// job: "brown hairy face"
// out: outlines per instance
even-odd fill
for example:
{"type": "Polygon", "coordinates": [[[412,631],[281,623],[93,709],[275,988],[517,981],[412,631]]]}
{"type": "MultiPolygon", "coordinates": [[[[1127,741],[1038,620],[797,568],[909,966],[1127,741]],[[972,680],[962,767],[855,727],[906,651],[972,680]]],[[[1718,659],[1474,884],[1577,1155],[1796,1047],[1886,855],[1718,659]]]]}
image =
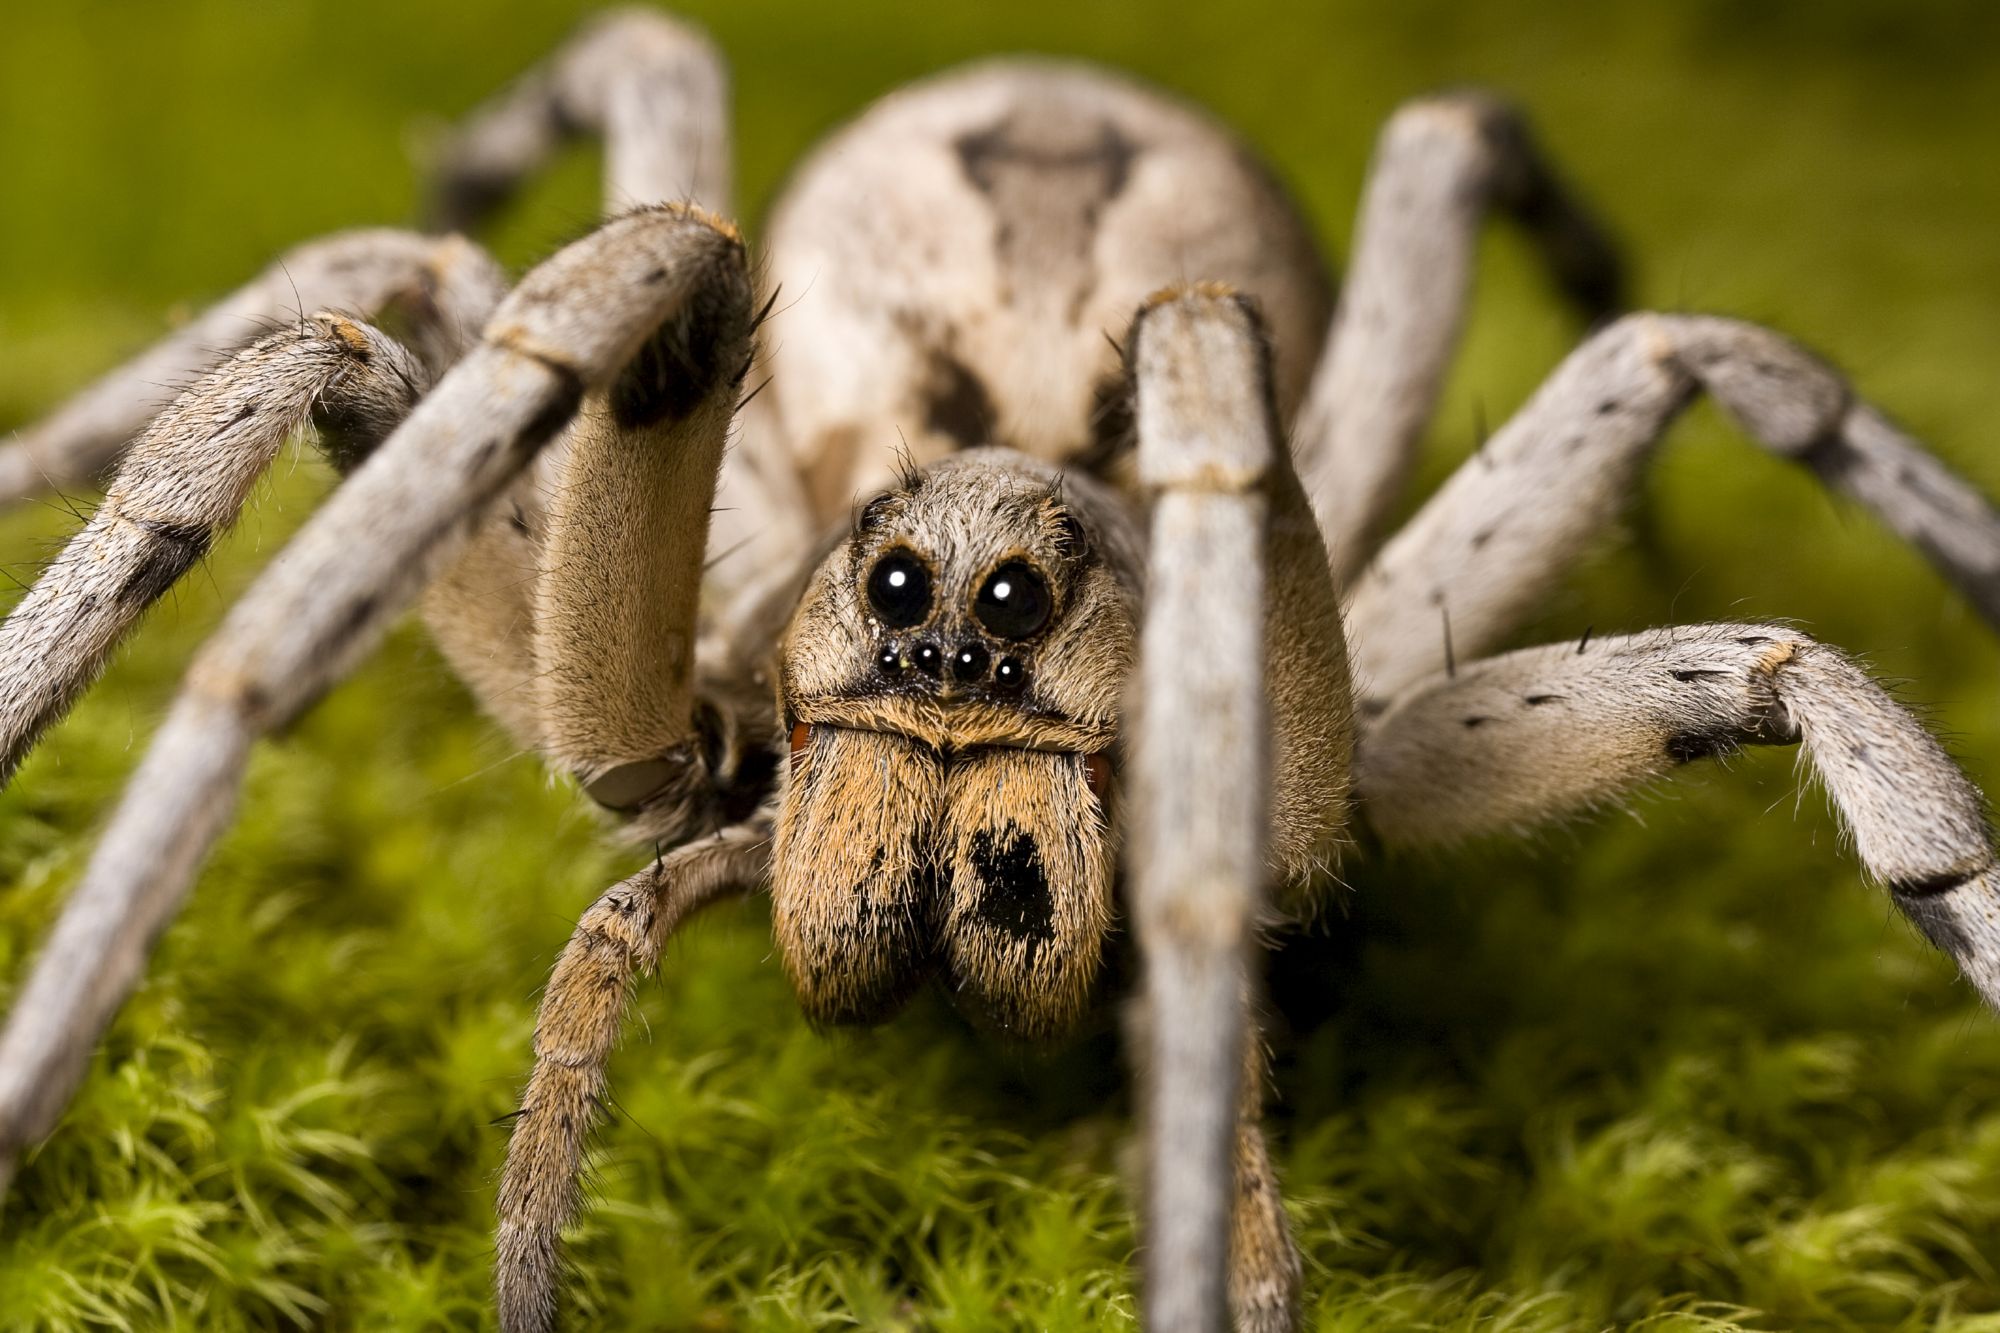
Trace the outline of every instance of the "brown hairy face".
{"type": "Polygon", "coordinates": [[[941,966],[959,995],[1002,1031],[1031,1040],[1061,1034],[1085,1013],[1114,917],[1115,828],[1110,756],[1117,737],[1119,700],[1134,653],[1135,584],[1131,520],[1115,499],[1084,482],[1062,485],[1041,465],[1001,450],[958,455],[863,505],[852,534],[819,568],[783,641],[779,693],[794,745],[774,849],[774,931],[789,974],[808,1014],[820,1023],[870,1022],[885,1016],[941,966]]]}

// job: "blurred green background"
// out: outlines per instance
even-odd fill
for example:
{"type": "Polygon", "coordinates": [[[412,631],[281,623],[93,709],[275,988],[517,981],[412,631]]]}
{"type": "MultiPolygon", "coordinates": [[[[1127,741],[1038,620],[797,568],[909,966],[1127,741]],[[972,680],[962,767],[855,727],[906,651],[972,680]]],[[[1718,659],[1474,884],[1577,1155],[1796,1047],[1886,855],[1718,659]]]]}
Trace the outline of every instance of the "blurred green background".
{"type": "MultiPolygon", "coordinates": [[[[2000,1328],[2000,1027],[1859,877],[1788,751],[1688,773],[1632,810],[1522,846],[1351,868],[1347,909],[1276,955],[1277,1153],[1309,1264],[1309,1328],[2000,1328]]],[[[482,721],[419,635],[409,630],[255,763],[241,817],[104,1050],[75,1109],[0,1211],[0,1328],[481,1327],[492,1190],[542,977],[579,910],[632,859],[600,845],[591,817],[482,721]]],[[[1820,348],[1959,469],[1999,496],[2000,8],[1981,3],[1444,4],[757,4],[687,4],[734,60],[743,208],[754,228],[790,162],[878,92],[958,59],[1005,49],[1073,53],[1124,65],[1210,105],[1270,155],[1335,253],[1343,253],[1373,131],[1401,98],[1468,81],[1514,94],[1630,247],[1639,301],[1766,320],[1820,348]]],[[[674,945],[613,1075],[619,1111],[576,1244],[576,1297],[593,1327],[1093,1330],[1134,1324],[1123,1086],[1110,1030],[1053,1056],[993,1051],[934,998],[881,1032],[821,1037],[804,1027],[772,957],[761,903],[719,908],[674,945]]],[[[411,219],[413,144],[554,45],[586,6],[510,0],[474,6],[209,1],[13,6],[0,29],[0,430],[24,423],[297,240],[340,226],[411,219]]],[[[1670,619],[1794,617],[1897,679],[1984,784],[2000,783],[1996,638],[1906,549],[1698,407],[1675,432],[1621,542],[1575,576],[1530,638],[1616,631],[1670,619]]],[[[281,464],[231,539],[155,615],[113,672],[0,797],[0,989],[17,982],[196,642],[329,484],[307,451],[281,464]]],[[[1577,335],[1512,236],[1486,243],[1476,315],[1426,455],[1429,485],[1519,403],[1577,335]]],[[[518,268],[589,225],[596,163],[578,151],[488,238],[518,268]]],[[[23,581],[76,521],[57,503],[0,519],[0,559],[23,581]]]]}

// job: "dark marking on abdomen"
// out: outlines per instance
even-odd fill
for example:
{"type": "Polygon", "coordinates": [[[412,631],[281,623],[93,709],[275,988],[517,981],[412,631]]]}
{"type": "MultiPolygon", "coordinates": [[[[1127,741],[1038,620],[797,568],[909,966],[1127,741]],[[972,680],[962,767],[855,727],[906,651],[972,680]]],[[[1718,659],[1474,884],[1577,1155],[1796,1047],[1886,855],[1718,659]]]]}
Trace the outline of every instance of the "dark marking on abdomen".
{"type": "Polygon", "coordinates": [[[932,355],[930,383],[926,387],[926,429],[932,433],[948,436],[965,449],[998,442],[995,437],[995,409],[985,386],[969,367],[949,353],[938,351],[932,355]]]}

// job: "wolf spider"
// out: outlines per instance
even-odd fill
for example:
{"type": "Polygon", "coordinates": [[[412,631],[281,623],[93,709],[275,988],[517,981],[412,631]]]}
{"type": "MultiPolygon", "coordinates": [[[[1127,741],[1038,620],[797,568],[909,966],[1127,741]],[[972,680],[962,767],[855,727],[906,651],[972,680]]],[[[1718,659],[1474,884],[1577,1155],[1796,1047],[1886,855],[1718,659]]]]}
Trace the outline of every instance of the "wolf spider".
{"type": "Polygon", "coordinates": [[[1008,60],[950,73],[882,100],[802,165],[770,222],[760,277],[730,223],[724,71],[703,37],[659,14],[608,14],[469,120],[440,159],[437,234],[360,231],[310,244],[0,452],[6,493],[117,469],[106,500],[0,628],[0,761],[5,773],[92,680],[123,633],[203,553],[287,435],[308,422],[346,480],[204,647],[12,1011],[0,1048],[0,1178],[56,1123],[102,1033],[226,822],[251,742],[307,709],[418,598],[441,651],[499,721],[661,853],[585,911],[548,984],[499,1193],[496,1293],[506,1329],[545,1329],[555,1321],[564,1228],[630,987],[689,913],[723,896],[769,890],[778,952],[807,1014],[822,1025],[879,1021],[934,976],[1002,1035],[1040,1041],[1069,1031],[1090,1003],[1122,909],[1144,957],[1134,1032],[1145,1082],[1144,1309],[1153,1329],[1291,1329],[1302,1275],[1259,1126],[1264,1073],[1252,1021],[1257,930],[1311,910],[1361,830],[1388,847],[1531,829],[1743,744],[1804,744],[1872,877],[1990,1001],[2000,1001],[2000,875],[1980,796],[1926,731],[1845,656],[1784,625],[1702,624],[1490,656],[1621,508],[1669,420],[1705,390],[1759,443],[1869,507],[2000,622],[2000,516],[1816,359],[1764,328],[1704,315],[1622,314],[1614,253],[1506,105],[1472,93],[1427,98],[1399,110],[1382,134],[1339,309],[1306,224],[1249,151],[1198,111],[1095,68],[1008,60]],[[1460,326],[1478,226],[1489,211],[1520,222],[1596,331],[1404,528],[1382,542],[1460,326]],[[507,288],[495,264],[464,237],[569,135],[604,136],[610,221],[507,288]],[[226,352],[244,318],[279,316],[294,297],[326,309],[226,352]],[[750,395],[756,331],[781,288],[793,296],[750,395]],[[151,384],[195,379],[151,424],[151,384]]]}

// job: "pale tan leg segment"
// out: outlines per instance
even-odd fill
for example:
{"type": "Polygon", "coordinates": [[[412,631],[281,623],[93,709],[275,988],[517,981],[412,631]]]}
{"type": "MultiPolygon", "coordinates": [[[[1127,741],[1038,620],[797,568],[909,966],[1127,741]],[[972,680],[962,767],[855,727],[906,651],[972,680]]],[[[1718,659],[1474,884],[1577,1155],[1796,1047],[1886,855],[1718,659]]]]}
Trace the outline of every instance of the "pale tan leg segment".
{"type": "Polygon", "coordinates": [[[659,330],[692,304],[729,292],[747,308],[748,284],[742,247],[734,232],[698,211],[663,206],[626,215],[560,252],[530,274],[494,315],[481,342],[311,520],[237,605],[200,655],[17,1000],[0,1037],[0,1174],[52,1128],[82,1075],[96,1041],[139,976],[154,939],[172,916],[228,817],[251,741],[291,721],[377,643],[394,617],[465,544],[494,502],[548,439],[565,426],[586,392],[609,385],[659,330]]]}
{"type": "Polygon", "coordinates": [[[1621,268],[1610,239],[1550,167],[1516,110],[1488,94],[1465,92],[1427,98],[1402,107],[1382,130],[1365,189],[1352,261],[1332,330],[1294,430],[1295,457],[1330,548],[1336,584],[1345,588],[1373,551],[1381,523],[1401,496],[1454,350],[1469,294],[1480,225],[1491,211],[1509,216],[1529,233],[1565,294],[1592,320],[1608,316],[1621,304],[1621,268]]]}
{"type": "Polygon", "coordinates": [[[699,29],[648,8],[611,10],[590,20],[551,57],[475,111],[440,151],[434,166],[432,210],[440,227],[469,230],[499,207],[528,175],[541,168],[564,142],[580,134],[595,134],[605,142],[605,208],[610,213],[645,204],[680,201],[727,213],[731,184],[727,70],[721,55],[699,29]]]}
{"type": "Polygon", "coordinates": [[[1390,541],[1353,590],[1347,611],[1360,685],[1374,697],[1387,698],[1447,666],[1439,613],[1448,613],[1455,648],[1462,658],[1490,650],[1513,632],[1623,508],[1666,425],[1703,389],[1712,394],[1752,438],[1773,453],[1809,466],[1831,487],[1858,500],[1927,555],[1990,621],[2000,626],[2000,513],[1978,492],[1854,394],[1837,372],[1790,341],[1758,326],[1713,317],[1643,314],[1623,318],[1575,351],[1525,406],[1390,541]]]}
{"type": "Polygon", "coordinates": [[[240,347],[311,310],[328,309],[373,322],[386,315],[407,315],[412,349],[435,378],[470,346],[506,290],[503,274],[483,250],[459,236],[435,237],[388,229],[367,229],[338,234],[300,245],[194,321],[82,390],[45,419],[27,427],[0,449],[0,505],[56,487],[92,487],[116,462],[126,445],[176,394],[178,386],[209,370],[240,347]]]}
{"type": "Polygon", "coordinates": [[[1423,682],[1397,697],[1365,733],[1356,764],[1363,813],[1391,846],[1436,845],[1496,832],[1514,833],[1619,800],[1635,788],[1685,763],[1753,744],[1802,742],[1869,875],[1885,885],[1901,911],[1954,960],[1986,1000],[2000,1009],[2000,870],[1982,796],[1917,719],[1840,652],[1782,626],[1698,625],[1508,653],[1423,682]]]}
{"type": "Polygon", "coordinates": [[[495,1282],[501,1325],[507,1333],[537,1333],[554,1327],[561,1270],[560,1232],[576,1213],[584,1155],[604,1092],[606,1065],[617,1043],[633,979],[652,971],[667,940],[693,911],[726,895],[750,892],[769,878],[771,829],[766,816],[680,848],[608,891],[584,914],[557,963],[543,999],[535,1033],[535,1064],[511,1135],[498,1197],[495,1282]]]}
{"type": "MultiPolygon", "coordinates": [[[[750,362],[751,315],[745,292],[730,291],[685,311],[678,327],[657,339],[612,389],[589,397],[548,481],[553,488],[539,578],[534,589],[533,652],[545,751],[604,806],[637,817],[649,837],[675,842],[743,817],[722,810],[718,719],[709,720],[707,738],[696,736],[696,624],[711,507],[740,384],[750,362]]],[[[771,715],[768,694],[749,703],[752,714],[771,715]]],[[[774,724],[766,724],[762,740],[775,746],[774,724]]]]}
{"type": "Polygon", "coordinates": [[[45,729],[60,719],[97,677],[116,645],[145,612],[206,553],[216,533],[233,523],[253,484],[288,437],[310,419],[326,428],[330,450],[366,451],[391,433],[428,385],[428,373],[405,350],[375,329],[323,312],[250,346],[205,376],[160,415],[128,452],[106,499],[0,626],[0,785],[4,785],[45,729]]]}
{"type": "Polygon", "coordinates": [[[1265,878],[1269,728],[1263,692],[1265,489],[1275,454],[1266,363],[1254,321],[1238,299],[1192,291],[1149,306],[1133,325],[1139,476],[1155,494],[1147,602],[1133,708],[1138,718],[1132,746],[1132,907],[1144,959],[1145,1073],[1144,1312],[1152,1333],[1207,1333],[1225,1327],[1240,1081],[1247,1039],[1246,978],[1265,878]]]}

